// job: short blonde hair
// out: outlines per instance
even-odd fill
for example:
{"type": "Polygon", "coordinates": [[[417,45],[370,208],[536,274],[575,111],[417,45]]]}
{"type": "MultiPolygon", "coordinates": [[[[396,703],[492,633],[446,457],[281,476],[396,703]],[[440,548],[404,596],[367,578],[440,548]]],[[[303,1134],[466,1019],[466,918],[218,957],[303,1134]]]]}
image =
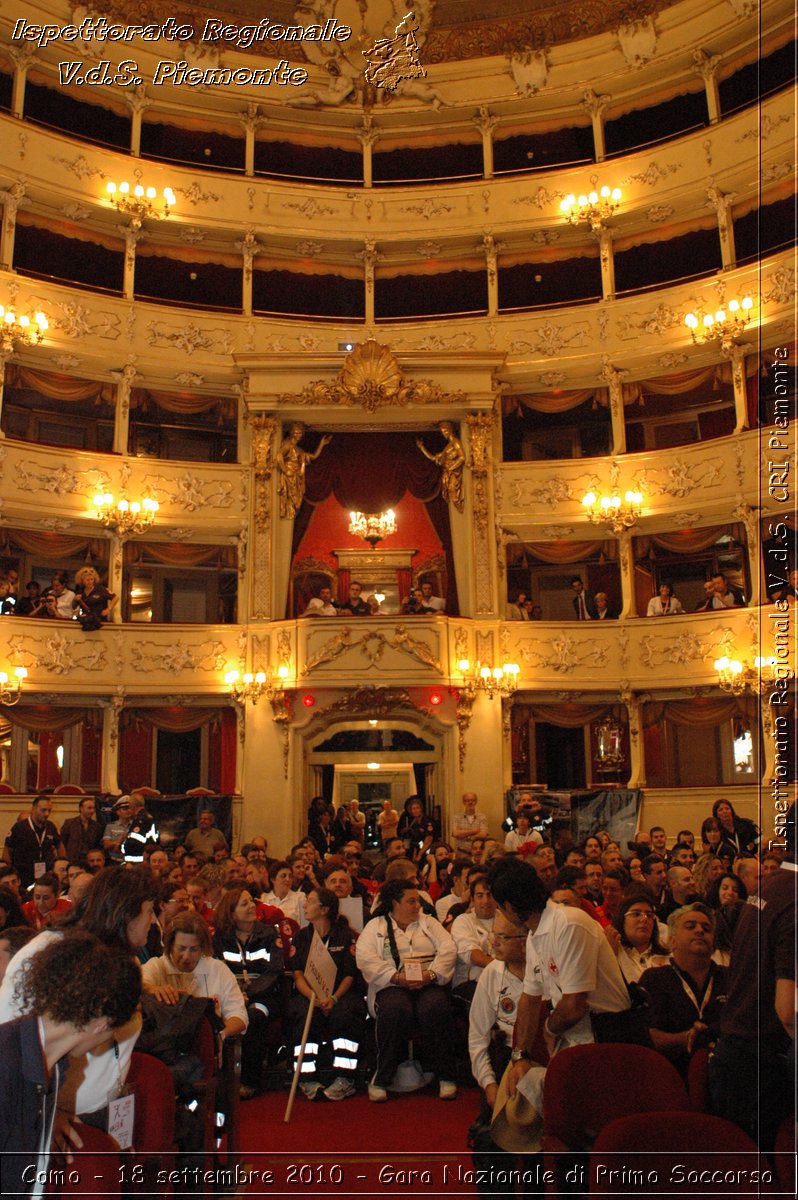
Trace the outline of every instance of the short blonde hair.
{"type": "Polygon", "coordinates": [[[76,584],[81,584],[89,573],[99,582],[100,576],[94,567],[86,565],[75,573],[75,580],[76,584]]]}

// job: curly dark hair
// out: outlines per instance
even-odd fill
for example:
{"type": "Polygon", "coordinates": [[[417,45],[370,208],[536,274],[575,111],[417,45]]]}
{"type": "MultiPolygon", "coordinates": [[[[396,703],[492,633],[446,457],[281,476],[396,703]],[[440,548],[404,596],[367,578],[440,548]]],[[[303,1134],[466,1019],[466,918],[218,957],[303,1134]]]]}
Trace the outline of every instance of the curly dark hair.
{"type": "Polygon", "coordinates": [[[622,945],[628,948],[631,944],[625,932],[625,918],[629,910],[642,903],[650,907],[655,918],[652,923],[651,948],[654,954],[665,955],[669,952],[662,945],[659,934],[659,924],[656,918],[656,910],[650,894],[646,889],[640,887],[628,892],[624,897],[612,922],[614,928],[618,931],[622,945]]]}
{"type": "Polygon", "coordinates": [[[400,901],[405,892],[412,890],[418,891],[418,884],[407,879],[395,879],[383,884],[378,894],[378,902],[372,915],[376,917],[390,915],[394,903],[400,901]]]}
{"type": "Polygon", "coordinates": [[[9,887],[0,886],[0,909],[5,915],[2,921],[2,931],[9,927],[26,925],[26,921],[18,897],[9,887]]]}
{"type": "Polygon", "coordinates": [[[720,888],[726,880],[730,880],[736,885],[738,892],[738,898],[743,901],[748,900],[748,892],[744,883],[740,877],[732,872],[725,872],[724,874],[715,879],[709,888],[706,895],[706,903],[709,908],[715,911],[721,907],[720,892],[720,888]]]}
{"type": "Polygon", "coordinates": [[[147,867],[143,866],[126,867],[110,866],[98,872],[82,897],[59,924],[63,929],[78,927],[92,933],[107,945],[130,951],[127,934],[128,925],[140,914],[144,903],[158,899],[159,885],[147,867]]]}
{"type": "Polygon", "coordinates": [[[232,880],[229,887],[225,891],[215,910],[214,919],[214,927],[217,932],[226,936],[235,934],[236,926],[234,912],[243,893],[247,892],[251,895],[249,889],[242,880],[232,880]]]}
{"type": "Polygon", "coordinates": [[[55,1023],[72,1025],[82,1030],[96,1017],[107,1017],[111,1028],[125,1024],[137,1008],[141,994],[141,974],[139,964],[132,959],[128,950],[106,944],[85,929],[72,929],[30,958],[16,983],[15,998],[24,1011],[49,1016],[55,1023]]]}
{"type": "Polygon", "coordinates": [[[192,936],[197,938],[202,956],[210,957],[212,953],[210,933],[206,922],[201,916],[195,913],[179,913],[170,924],[163,940],[164,955],[170,959],[176,937],[180,933],[192,936]]]}

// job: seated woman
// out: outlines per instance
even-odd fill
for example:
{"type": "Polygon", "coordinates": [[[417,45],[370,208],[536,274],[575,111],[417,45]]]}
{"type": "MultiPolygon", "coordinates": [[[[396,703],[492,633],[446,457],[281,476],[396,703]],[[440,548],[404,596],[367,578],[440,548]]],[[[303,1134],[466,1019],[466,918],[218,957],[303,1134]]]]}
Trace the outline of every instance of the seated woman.
{"type": "Polygon", "coordinates": [[[142,968],[143,989],[167,1004],[176,1004],[182,995],[214,998],[223,1026],[219,1034],[220,1040],[246,1032],[249,1022],[245,1003],[235,977],[225,964],[211,957],[211,938],[206,922],[197,913],[181,913],[174,918],[164,937],[164,952],[162,956],[148,960],[142,968]]]}
{"type": "Polygon", "coordinates": [[[661,943],[659,926],[652,901],[642,888],[639,892],[623,899],[612,923],[605,932],[618,957],[619,964],[625,980],[629,983],[637,983],[642,974],[649,966],[662,965],[667,961],[668,952],[661,943]]]}
{"type": "Polygon", "coordinates": [[[712,883],[724,873],[723,861],[717,856],[708,852],[700,855],[693,868],[693,878],[697,892],[700,898],[705,899],[712,883]]]}
{"type": "Polygon", "coordinates": [[[713,911],[717,911],[724,905],[732,901],[738,900],[747,901],[748,893],[744,883],[738,876],[731,872],[725,872],[716,878],[708,889],[706,896],[706,903],[713,911]]]}
{"type": "Polygon", "coordinates": [[[360,991],[360,978],[352,951],[354,934],[345,918],[339,915],[338,898],[330,889],[322,888],[308,893],[305,912],[310,923],[296,936],[293,966],[296,992],[289,1005],[288,1023],[296,1061],[298,1055],[310,1000],[314,993],[305,979],[304,972],[314,933],[318,934],[336,965],[336,973],[331,996],[327,1003],[316,1002],[303,1060],[301,1089],[308,1099],[314,1100],[322,1086],[317,1077],[319,1062],[327,1044],[331,1043],[333,1068],[336,1074],[331,1084],[324,1089],[324,1096],[332,1101],[344,1100],[355,1093],[354,1078],[366,1020],[366,1010],[360,991]]]}
{"type": "Polygon", "coordinates": [[[759,829],[752,820],[738,816],[730,802],[724,798],[720,798],[713,804],[712,815],[718,823],[722,841],[728,843],[733,847],[736,856],[756,853],[760,838],[759,829]]]}
{"type": "Polygon", "coordinates": [[[242,1099],[251,1098],[259,1088],[263,1061],[265,1057],[269,1023],[279,1016],[282,1009],[282,984],[284,965],[282,942],[277,927],[258,922],[256,904],[248,890],[242,887],[232,887],[223,896],[216,909],[213,948],[214,957],[222,961],[235,977],[246,1006],[249,1024],[242,1046],[242,1099]]]}
{"type": "Polygon", "coordinates": [[[303,893],[294,889],[294,869],[291,863],[284,861],[273,865],[271,870],[272,890],[262,896],[263,902],[279,908],[285,916],[301,925],[303,920],[304,902],[305,898],[303,893]]]}
{"type": "Polygon", "coordinates": [[[383,885],[373,920],[369,921],[358,940],[356,952],[357,964],[368,985],[368,1006],[376,1021],[377,1068],[369,1088],[369,1100],[380,1102],[387,1100],[387,1089],[406,1054],[408,1037],[417,1024],[423,1033],[430,1063],[438,1077],[440,1099],[453,1099],[456,1095],[453,1029],[448,997],[444,989],[452,977],[457,956],[455,943],[435,918],[422,915],[418,887],[409,880],[394,880],[383,885]]]}
{"type": "Polygon", "coordinates": [[[674,615],[681,614],[685,611],[680,601],[673,593],[672,586],[666,582],[661,582],[658,591],[658,595],[649,600],[646,613],[648,617],[664,615],[674,615]]]}

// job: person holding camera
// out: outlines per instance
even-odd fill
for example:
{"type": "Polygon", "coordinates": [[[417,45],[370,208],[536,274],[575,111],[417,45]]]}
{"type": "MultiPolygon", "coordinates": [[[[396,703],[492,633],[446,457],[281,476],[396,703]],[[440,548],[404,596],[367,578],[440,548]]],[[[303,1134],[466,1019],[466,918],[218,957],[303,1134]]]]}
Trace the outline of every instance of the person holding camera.
{"type": "Polygon", "coordinates": [[[718,1036],[721,1015],[727,992],[727,969],[712,961],[714,946],[714,922],[711,910],[704,903],[694,902],[675,910],[668,919],[671,959],[667,965],[651,967],[644,971],[639,982],[648,995],[651,1011],[651,1036],[655,1049],[670,1059],[686,1080],[691,1056],[697,1049],[713,1045],[718,1036]]]}
{"type": "Polygon", "coordinates": [[[109,619],[111,611],[117,601],[117,596],[101,584],[97,571],[92,566],[86,566],[77,572],[75,577],[76,585],[72,606],[77,612],[77,619],[85,632],[101,628],[102,623],[109,619]]]}

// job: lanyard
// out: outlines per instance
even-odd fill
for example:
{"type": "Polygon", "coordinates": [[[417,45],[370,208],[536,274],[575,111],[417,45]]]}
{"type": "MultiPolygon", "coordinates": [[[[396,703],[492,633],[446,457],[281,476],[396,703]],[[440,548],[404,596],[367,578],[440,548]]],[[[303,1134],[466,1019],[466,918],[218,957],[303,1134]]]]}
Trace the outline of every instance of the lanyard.
{"type": "Polygon", "coordinates": [[[679,978],[682,988],[696,1009],[699,1019],[703,1020],[703,1013],[711,997],[713,989],[714,978],[711,972],[700,1004],[695,994],[678,968],[672,961],[671,966],[679,978]]]}
{"type": "Polygon", "coordinates": [[[40,853],[41,852],[43,844],[47,836],[47,826],[46,822],[40,838],[37,832],[30,817],[28,817],[28,823],[32,833],[37,842],[40,853]]]}

